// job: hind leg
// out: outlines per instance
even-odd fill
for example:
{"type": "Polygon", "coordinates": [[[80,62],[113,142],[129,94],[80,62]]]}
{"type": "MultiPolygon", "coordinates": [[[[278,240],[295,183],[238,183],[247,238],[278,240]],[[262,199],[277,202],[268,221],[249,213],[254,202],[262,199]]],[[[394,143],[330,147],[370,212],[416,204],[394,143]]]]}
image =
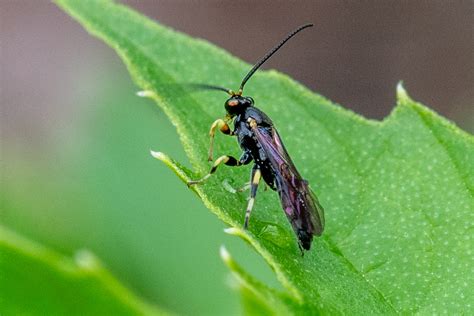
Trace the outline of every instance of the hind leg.
{"type": "Polygon", "coordinates": [[[250,191],[250,199],[249,199],[246,211],[244,225],[244,229],[248,229],[248,224],[251,212],[253,208],[256,195],[259,182],[260,182],[261,176],[261,172],[259,168],[255,165],[252,170],[251,176],[250,191]]]}

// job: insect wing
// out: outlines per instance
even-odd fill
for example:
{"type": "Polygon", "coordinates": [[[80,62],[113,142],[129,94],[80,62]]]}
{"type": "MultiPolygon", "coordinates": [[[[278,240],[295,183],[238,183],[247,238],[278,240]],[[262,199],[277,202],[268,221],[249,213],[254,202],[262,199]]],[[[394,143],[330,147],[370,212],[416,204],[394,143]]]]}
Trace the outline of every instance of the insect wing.
{"type": "Polygon", "coordinates": [[[307,181],[302,178],[296,169],[284,146],[278,133],[273,127],[268,127],[256,126],[253,130],[257,140],[264,152],[265,156],[270,162],[273,167],[275,175],[276,183],[282,205],[284,210],[304,248],[308,250],[313,235],[321,236],[324,228],[324,211],[316,197],[309,187],[307,181]]]}

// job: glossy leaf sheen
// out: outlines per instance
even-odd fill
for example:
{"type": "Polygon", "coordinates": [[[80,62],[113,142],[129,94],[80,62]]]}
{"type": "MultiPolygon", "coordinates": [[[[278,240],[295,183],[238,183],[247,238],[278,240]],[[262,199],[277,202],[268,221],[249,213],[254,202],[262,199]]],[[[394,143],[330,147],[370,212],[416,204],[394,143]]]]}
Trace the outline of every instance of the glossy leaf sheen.
{"type": "MultiPolygon", "coordinates": [[[[254,97],[257,106],[272,118],[297,166],[317,194],[326,211],[326,229],[324,235],[313,242],[312,250],[302,257],[274,192],[259,190],[248,233],[241,230],[247,194],[231,194],[221,185],[225,179],[237,188],[248,181],[250,168],[221,168],[213,178],[195,190],[209,209],[227,224],[235,228],[231,232],[247,240],[271,266],[287,291],[279,293],[245,276],[245,270],[229,265],[245,286],[244,296],[250,293],[260,293],[260,300],[246,301],[249,306],[272,299],[280,303],[260,308],[269,311],[281,304],[285,307],[279,312],[348,314],[433,313],[473,313],[473,240],[474,142],[472,137],[441,117],[409,98],[401,86],[397,90],[398,105],[388,118],[381,122],[367,120],[348,111],[309,91],[286,76],[273,71],[259,71],[247,84],[245,94],[254,97]]],[[[140,89],[147,90],[176,126],[193,167],[193,172],[163,155],[158,156],[184,180],[201,176],[207,172],[208,131],[211,123],[225,114],[223,104],[227,95],[217,92],[189,92],[182,87],[182,83],[205,83],[237,88],[250,66],[204,41],[194,39],[159,25],[123,6],[106,1],[57,1],[60,6],[83,25],[87,30],[113,47],[124,61],[140,89]]],[[[233,138],[217,135],[215,155],[228,154],[239,157],[240,151],[233,138]]]]}

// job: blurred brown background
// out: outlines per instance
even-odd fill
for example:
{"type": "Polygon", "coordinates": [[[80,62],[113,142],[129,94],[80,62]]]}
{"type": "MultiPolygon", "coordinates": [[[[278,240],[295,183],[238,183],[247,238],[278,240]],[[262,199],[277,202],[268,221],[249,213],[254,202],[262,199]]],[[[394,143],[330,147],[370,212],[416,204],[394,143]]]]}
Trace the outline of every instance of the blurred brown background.
{"type": "Polygon", "coordinates": [[[267,63],[265,68],[275,68],[290,75],[313,90],[344,106],[371,118],[381,118],[387,115],[394,106],[396,84],[402,79],[409,94],[449,118],[456,121],[463,127],[472,131],[474,111],[474,1],[318,1],[127,1],[130,5],[163,23],[194,36],[207,39],[249,62],[253,63],[292,29],[301,24],[311,22],[316,25],[303,38],[296,38],[267,63]]]}
{"type": "Polygon", "coordinates": [[[444,115],[458,122],[464,127],[473,130],[468,126],[473,120],[465,120],[465,114],[474,115],[474,52],[473,1],[244,1],[182,1],[141,2],[129,1],[130,4],[148,15],[189,34],[207,39],[249,62],[253,63],[292,29],[303,23],[312,22],[316,26],[302,39],[296,39],[269,62],[266,67],[281,70],[334,101],[372,118],[383,118],[394,105],[394,93],[397,82],[403,80],[408,91],[415,99],[423,102],[444,115]]]}
{"type": "MultiPolygon", "coordinates": [[[[303,37],[297,37],[266,64],[264,68],[275,68],[288,74],[324,96],[370,118],[384,118],[395,105],[395,86],[401,79],[410,95],[470,131],[474,131],[474,1],[293,1],[124,1],[129,5],[167,25],[196,37],[207,39],[252,64],[292,29],[301,24],[311,22],[316,25],[303,37]]],[[[53,126],[44,118],[63,120],[62,115],[69,117],[74,110],[65,92],[77,77],[85,75],[98,76],[94,71],[114,61],[113,52],[102,43],[89,37],[80,26],[47,1],[15,1],[1,0],[1,18],[2,58],[1,66],[2,108],[2,129],[6,138],[20,133],[28,137],[53,126]]]]}

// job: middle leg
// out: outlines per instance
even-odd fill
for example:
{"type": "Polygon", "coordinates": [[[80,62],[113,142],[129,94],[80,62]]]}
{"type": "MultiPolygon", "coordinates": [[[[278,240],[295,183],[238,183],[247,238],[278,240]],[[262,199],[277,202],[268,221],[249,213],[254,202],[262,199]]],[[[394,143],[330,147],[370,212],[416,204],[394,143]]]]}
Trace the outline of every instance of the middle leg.
{"type": "Polygon", "coordinates": [[[252,161],[252,157],[249,151],[245,151],[242,155],[239,160],[231,156],[229,156],[225,155],[218,158],[213,165],[210,171],[207,175],[202,178],[198,180],[190,181],[186,184],[189,186],[202,183],[203,182],[209,178],[217,169],[220,164],[224,163],[225,165],[232,166],[237,166],[246,165],[252,161]]]}
{"type": "Polygon", "coordinates": [[[187,182],[188,187],[189,186],[202,183],[203,182],[209,178],[217,169],[220,164],[223,163],[229,166],[237,166],[241,165],[239,161],[235,158],[231,156],[230,156],[225,155],[218,158],[213,165],[209,173],[202,178],[198,180],[195,180],[187,182]]]}

